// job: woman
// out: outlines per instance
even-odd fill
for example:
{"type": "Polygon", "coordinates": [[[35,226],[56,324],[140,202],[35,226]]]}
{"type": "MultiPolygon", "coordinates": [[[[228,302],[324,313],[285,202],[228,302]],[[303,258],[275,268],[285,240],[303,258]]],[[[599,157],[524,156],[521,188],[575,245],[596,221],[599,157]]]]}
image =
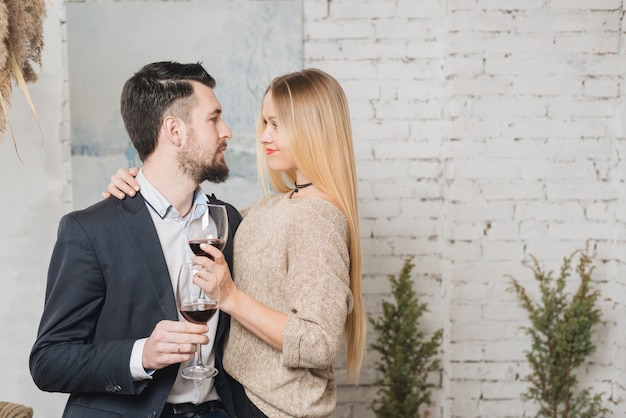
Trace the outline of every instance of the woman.
{"type": "Polygon", "coordinates": [[[346,97],[339,83],[324,71],[307,69],[275,78],[265,92],[257,127],[257,148],[258,170],[266,197],[247,211],[234,239],[234,284],[222,254],[210,245],[202,248],[214,258],[196,257],[193,261],[202,264],[219,277],[221,290],[220,309],[232,316],[231,329],[224,356],[225,370],[246,389],[237,414],[242,416],[299,417],[330,417],[336,405],[336,384],[332,364],[340,348],[342,336],[346,336],[348,373],[357,380],[365,346],[365,317],[361,293],[361,257],[356,174],[349,113],[346,97]],[[270,187],[279,193],[270,194],[270,187]]]}

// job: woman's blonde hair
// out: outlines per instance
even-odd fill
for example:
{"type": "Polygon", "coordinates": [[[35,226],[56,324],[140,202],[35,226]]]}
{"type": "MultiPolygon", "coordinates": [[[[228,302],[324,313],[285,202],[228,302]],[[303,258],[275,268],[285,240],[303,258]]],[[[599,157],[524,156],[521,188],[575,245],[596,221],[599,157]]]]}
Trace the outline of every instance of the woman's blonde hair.
{"type": "MultiPolygon", "coordinates": [[[[270,93],[276,110],[280,135],[291,155],[295,165],[315,186],[332,197],[348,220],[350,240],[350,287],[354,300],[354,308],[346,320],[347,358],[347,371],[357,382],[365,348],[366,323],[362,297],[362,255],[360,237],[356,172],[349,110],[347,100],[342,87],[333,77],[318,69],[307,69],[275,78],[265,93],[270,93]]],[[[270,191],[268,183],[279,193],[291,191],[296,180],[295,169],[287,172],[275,171],[269,168],[263,145],[257,142],[257,153],[259,177],[266,193],[270,191]]],[[[264,128],[262,113],[260,114],[256,134],[261,136],[264,128]]]]}

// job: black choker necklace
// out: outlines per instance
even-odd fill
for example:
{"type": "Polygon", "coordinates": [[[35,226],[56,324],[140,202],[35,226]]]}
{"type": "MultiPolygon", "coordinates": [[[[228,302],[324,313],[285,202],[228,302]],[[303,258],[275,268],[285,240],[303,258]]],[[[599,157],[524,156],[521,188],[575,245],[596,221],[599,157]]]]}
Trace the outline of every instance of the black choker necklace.
{"type": "Polygon", "coordinates": [[[295,184],[294,193],[297,193],[299,190],[310,186],[314,184],[312,182],[304,184],[299,184],[296,182],[295,181],[294,186],[295,184]]]}

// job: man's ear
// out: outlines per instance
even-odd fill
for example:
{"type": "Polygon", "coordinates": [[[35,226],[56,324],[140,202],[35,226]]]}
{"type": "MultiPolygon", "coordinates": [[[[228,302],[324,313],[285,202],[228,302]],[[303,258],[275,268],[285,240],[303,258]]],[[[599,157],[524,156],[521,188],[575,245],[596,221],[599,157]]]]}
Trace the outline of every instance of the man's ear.
{"type": "Polygon", "coordinates": [[[163,121],[161,129],[167,139],[174,145],[178,147],[182,145],[186,132],[186,127],[184,123],[178,118],[173,116],[166,116],[163,121]]]}

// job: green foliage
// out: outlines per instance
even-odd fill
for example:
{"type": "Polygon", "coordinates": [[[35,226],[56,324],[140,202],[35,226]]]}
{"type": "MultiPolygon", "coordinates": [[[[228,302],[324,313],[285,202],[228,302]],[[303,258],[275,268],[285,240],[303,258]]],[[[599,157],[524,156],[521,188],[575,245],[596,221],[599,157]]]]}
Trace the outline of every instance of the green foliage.
{"type": "Polygon", "coordinates": [[[435,384],[427,382],[428,374],[440,370],[440,361],[434,357],[438,352],[442,337],[442,330],[438,330],[429,340],[425,340],[424,333],[418,329],[418,321],[427,307],[427,303],[419,303],[413,288],[413,282],[410,275],[414,266],[410,257],[405,263],[398,278],[392,275],[388,276],[392,289],[395,304],[382,300],[382,314],[376,320],[370,317],[369,321],[378,335],[377,341],[370,346],[380,354],[380,360],[376,362],[376,369],[381,375],[373,384],[379,387],[378,396],[370,406],[378,418],[412,418],[417,416],[419,407],[424,404],[431,406],[431,390],[435,384]]]}
{"type": "Polygon", "coordinates": [[[511,278],[513,288],[530,319],[531,326],[523,328],[532,341],[531,349],[525,353],[532,372],[525,378],[531,385],[524,397],[535,402],[540,406],[536,417],[559,418],[592,418],[606,415],[609,411],[601,406],[601,395],[591,395],[589,388],[574,394],[578,381],[574,370],[585,363],[585,359],[595,351],[595,346],[592,340],[592,329],[600,320],[600,312],[595,306],[600,291],[591,289],[592,260],[586,251],[576,251],[569,257],[564,258],[559,277],[553,278],[552,272],[544,272],[535,257],[531,257],[533,262],[532,269],[540,291],[540,301],[535,303],[516,279],[511,278]],[[581,253],[576,271],[581,281],[573,297],[565,291],[566,283],[571,274],[573,260],[577,253],[581,253]]]}

